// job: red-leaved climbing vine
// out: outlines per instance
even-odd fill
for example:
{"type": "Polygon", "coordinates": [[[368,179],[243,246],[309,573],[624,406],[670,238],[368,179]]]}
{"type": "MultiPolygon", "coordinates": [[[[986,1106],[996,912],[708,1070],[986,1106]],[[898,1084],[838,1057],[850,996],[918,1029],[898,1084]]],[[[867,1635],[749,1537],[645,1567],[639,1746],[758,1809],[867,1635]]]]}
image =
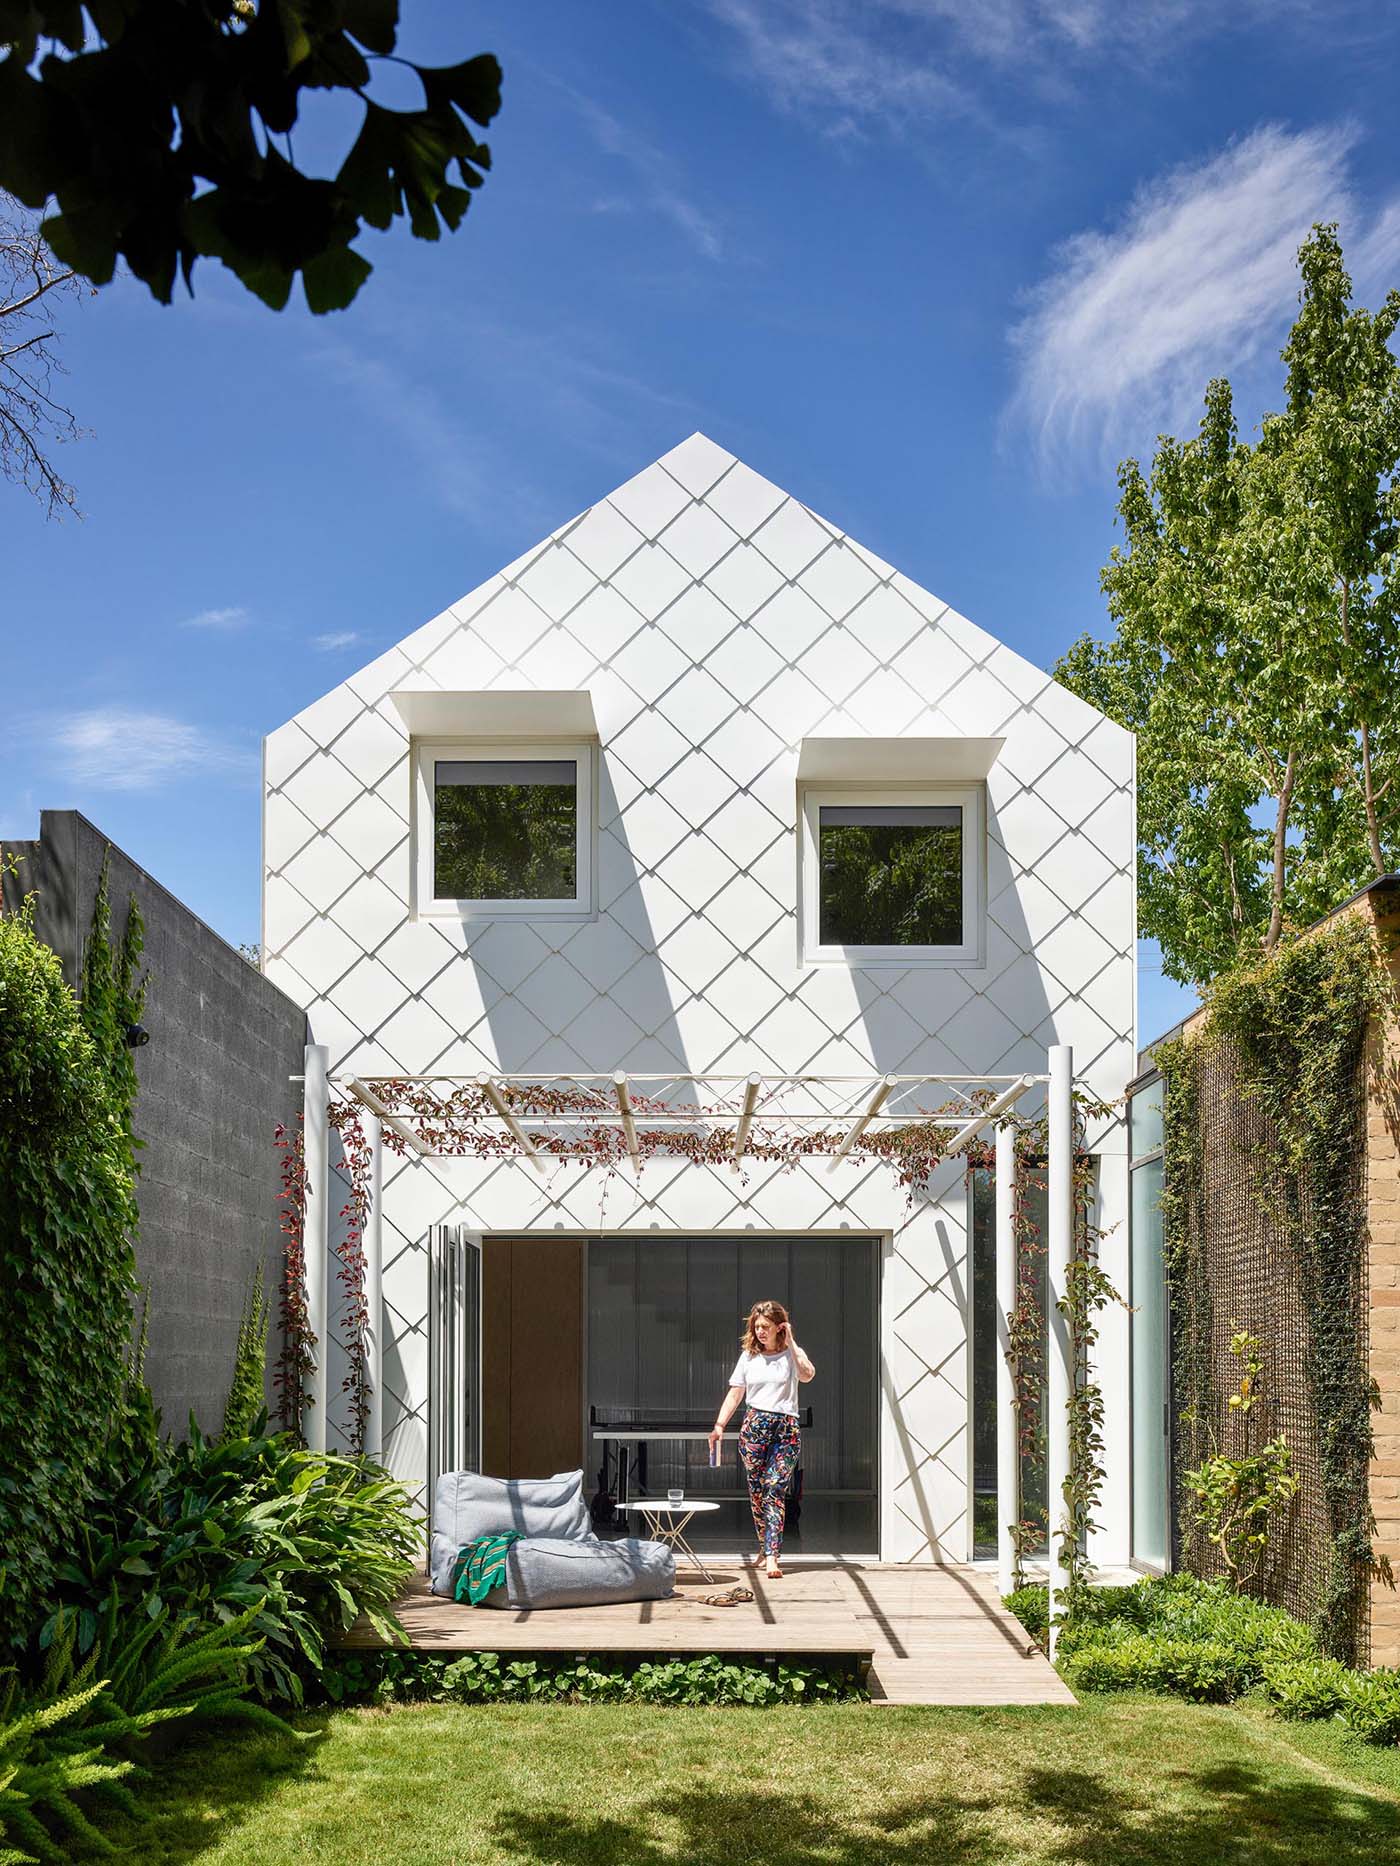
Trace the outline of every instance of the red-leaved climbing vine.
{"type": "Polygon", "coordinates": [[[307,1384],[314,1369],[318,1343],[312,1331],[306,1302],[305,1223],[307,1184],[302,1123],[300,1117],[294,1131],[279,1123],[273,1136],[280,1155],[280,1228],[286,1240],[279,1300],[281,1347],[274,1382],[279,1391],[279,1420],[284,1429],[300,1434],[307,1384]]]}

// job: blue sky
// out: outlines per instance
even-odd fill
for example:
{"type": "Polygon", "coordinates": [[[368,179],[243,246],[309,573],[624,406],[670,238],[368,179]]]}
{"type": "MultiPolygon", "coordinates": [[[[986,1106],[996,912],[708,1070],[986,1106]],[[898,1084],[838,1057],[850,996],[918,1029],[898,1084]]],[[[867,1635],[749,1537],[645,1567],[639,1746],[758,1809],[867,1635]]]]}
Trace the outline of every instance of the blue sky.
{"type": "MultiPolygon", "coordinates": [[[[65,312],[66,397],[91,436],[62,452],[86,519],[54,526],[23,491],[0,483],[5,734],[0,741],[0,835],[35,834],[40,807],[78,807],[232,941],[258,937],[258,755],[263,734],[698,427],[1044,667],[1079,633],[1105,629],[1097,573],[1114,539],[1115,463],[1194,423],[1206,379],[1227,372],[1248,418],[1277,400],[1298,241],[1314,218],[1336,218],[1364,302],[1400,281],[1400,188],[1392,158],[1400,8],[1283,1],[1142,0],[612,0],[603,8],[545,3],[461,6],[404,0],[403,51],[432,63],[493,49],[505,65],[505,106],[490,136],[496,166],[461,232],[433,248],[394,233],[361,242],[377,270],[351,311],[326,319],[268,312],[211,265],[169,309],[123,282],[65,312]]],[[[1143,950],[1142,1036],[1171,1023],[1187,1002],[1143,950]]],[[[343,128],[329,112],[298,132],[299,160],[334,150],[343,128]]]]}

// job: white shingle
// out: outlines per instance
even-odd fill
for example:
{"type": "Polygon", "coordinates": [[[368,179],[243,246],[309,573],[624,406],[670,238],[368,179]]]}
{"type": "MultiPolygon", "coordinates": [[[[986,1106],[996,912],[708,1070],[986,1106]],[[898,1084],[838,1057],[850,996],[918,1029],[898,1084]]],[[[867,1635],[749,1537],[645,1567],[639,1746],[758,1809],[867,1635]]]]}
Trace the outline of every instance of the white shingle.
{"type": "Polygon", "coordinates": [[[696,498],[702,498],[734,463],[734,457],[698,431],[661,458],[658,463],[696,498]]]}
{"type": "Polygon", "coordinates": [[[765,557],[750,544],[741,543],[712,570],[706,580],[708,588],[742,621],[751,617],[780,587],[782,578],[765,557]]]}
{"type": "Polygon", "coordinates": [[[800,584],[825,612],[836,620],[841,620],[876,587],[877,579],[866,563],[842,541],[834,544],[801,574],[800,584]]]}
{"type": "Polygon", "coordinates": [[[660,536],[658,541],[686,570],[692,578],[701,579],[738,541],[737,534],[706,506],[698,503],[687,506],[660,536]]]}
{"type": "Polygon", "coordinates": [[[654,621],[687,586],[691,579],[681,566],[658,545],[648,544],[639,551],[614,576],[612,583],[647,621],[654,621]]]}
{"type": "Polygon", "coordinates": [[[659,465],[652,465],[608,496],[608,501],[646,537],[654,539],[690,500],[690,494],[659,465]]]}
{"type": "Polygon", "coordinates": [[[705,502],[714,510],[742,537],[749,537],[787,497],[785,493],[741,462],[737,461],[705,496],[705,502]]]}
{"type": "Polygon", "coordinates": [[[593,587],[595,580],[583,563],[564,545],[555,544],[540,554],[515,581],[516,585],[554,621],[562,620],[593,587]]]}
{"type": "Polygon", "coordinates": [[[607,501],[593,507],[563,536],[568,548],[594,576],[606,579],[644,543],[644,535],[607,501]]]}
{"type": "Polygon", "coordinates": [[[832,542],[829,534],[796,500],[788,499],[753,537],[754,544],[788,581],[795,579],[832,542]]]}

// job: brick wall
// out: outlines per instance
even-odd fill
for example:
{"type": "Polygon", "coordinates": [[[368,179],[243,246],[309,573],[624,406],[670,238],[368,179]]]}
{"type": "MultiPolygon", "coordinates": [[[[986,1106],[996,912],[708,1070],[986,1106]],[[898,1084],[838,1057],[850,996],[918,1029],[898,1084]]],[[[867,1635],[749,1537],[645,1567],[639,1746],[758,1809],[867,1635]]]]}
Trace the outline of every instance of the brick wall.
{"type": "MultiPolygon", "coordinates": [[[[1369,1365],[1380,1396],[1380,1410],[1374,1417],[1375,1449],[1370,1468],[1370,1499],[1375,1521],[1375,1549],[1400,1574],[1400,1122],[1397,1118],[1396,1078],[1400,1073],[1400,1032],[1392,1018],[1374,1033],[1367,1141],[1369,1240],[1369,1365]]],[[[1400,1592],[1378,1579],[1371,1587],[1371,1661],[1375,1665],[1400,1666],[1400,1592]]],[[[1391,956],[1392,976],[1400,982],[1400,901],[1389,891],[1371,896],[1378,934],[1391,956]]]]}

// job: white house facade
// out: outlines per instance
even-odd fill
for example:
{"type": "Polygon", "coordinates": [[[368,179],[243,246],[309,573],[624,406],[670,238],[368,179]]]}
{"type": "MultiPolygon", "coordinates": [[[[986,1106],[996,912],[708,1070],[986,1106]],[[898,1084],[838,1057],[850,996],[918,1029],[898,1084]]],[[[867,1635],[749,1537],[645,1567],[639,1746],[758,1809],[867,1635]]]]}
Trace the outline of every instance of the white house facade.
{"type": "MultiPolygon", "coordinates": [[[[1129,734],[703,435],[696,434],[270,734],[265,743],[263,946],[266,973],[304,1006],[334,1084],[389,1078],[629,1081],[639,1096],[704,1100],[706,1083],[806,1079],[821,1106],[858,1108],[885,1083],[875,1122],[1026,1073],[1023,1113],[1042,1100],[1050,1051],[1070,1045],[1077,1084],[1112,1102],[1135,1072],[1134,742],[1129,734]],[[937,886],[910,880],[909,851],[934,851],[937,886]]],[[[981,1550],[987,1351],[974,1235],[990,1209],[957,1156],[910,1196],[890,1162],[853,1157],[695,1162],[657,1152],[635,1164],[384,1154],[381,1297],[376,1292],[384,1462],[416,1490],[428,1478],[444,1367],[430,1365],[430,1257],[441,1226],[484,1259],[478,1362],[445,1377],[484,1383],[472,1444],[504,1475],[600,1463],[596,1418],[714,1412],[748,1303],[776,1294],[818,1366],[801,1527],[805,1546],[897,1561],[965,1561],[981,1550]]],[[[1108,1483],[1091,1552],[1104,1565],[1127,1561],[1129,1549],[1128,1315],[1105,1312],[1096,1371],[1105,1392],[1108,1483]]],[[[1104,1267],[1127,1293],[1127,1147],[1120,1120],[1091,1129],[1104,1267]]],[[[652,1476],[715,1490],[719,1541],[746,1545],[734,1468],[706,1474],[703,1449],[651,1447],[652,1476]]],[[[334,1364],[327,1382],[330,1443],[345,1431],[334,1364]]]]}

